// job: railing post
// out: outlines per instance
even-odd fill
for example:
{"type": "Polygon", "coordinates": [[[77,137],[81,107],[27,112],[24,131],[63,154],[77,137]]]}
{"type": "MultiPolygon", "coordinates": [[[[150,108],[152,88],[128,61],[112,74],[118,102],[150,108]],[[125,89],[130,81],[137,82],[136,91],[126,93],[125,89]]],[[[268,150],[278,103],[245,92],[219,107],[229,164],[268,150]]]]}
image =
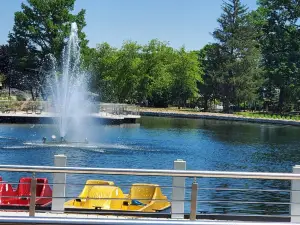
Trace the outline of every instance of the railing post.
{"type": "Polygon", "coordinates": [[[195,179],[192,185],[191,198],[190,216],[190,220],[196,220],[197,210],[197,204],[198,188],[198,184],[195,179]]]}
{"type": "MultiPolygon", "coordinates": [[[[291,222],[300,222],[300,180],[291,180],[291,187],[290,208],[291,222]]],[[[300,166],[297,166],[297,165],[293,167],[293,173],[300,174],[300,166]]]]}
{"type": "MultiPolygon", "coordinates": [[[[184,219],[184,210],[185,190],[185,177],[173,177],[173,182],[172,197],[171,214],[171,218],[176,219],[184,219]]],[[[175,161],[174,162],[174,170],[186,170],[186,161],[179,159],[175,161]]]]}
{"type": "Polygon", "coordinates": [[[33,172],[32,177],[30,184],[30,194],[29,211],[29,216],[34,217],[35,215],[35,211],[36,195],[36,191],[37,181],[35,176],[35,172],[34,174],[33,172]]]}
{"type": "MultiPolygon", "coordinates": [[[[55,212],[63,212],[64,210],[65,195],[66,179],[66,174],[64,173],[54,173],[53,176],[53,190],[52,197],[53,195],[52,202],[52,211],[55,212]]],[[[66,165],[67,157],[64,155],[55,155],[54,162],[54,166],[59,167],[65,167],[66,165]]]]}

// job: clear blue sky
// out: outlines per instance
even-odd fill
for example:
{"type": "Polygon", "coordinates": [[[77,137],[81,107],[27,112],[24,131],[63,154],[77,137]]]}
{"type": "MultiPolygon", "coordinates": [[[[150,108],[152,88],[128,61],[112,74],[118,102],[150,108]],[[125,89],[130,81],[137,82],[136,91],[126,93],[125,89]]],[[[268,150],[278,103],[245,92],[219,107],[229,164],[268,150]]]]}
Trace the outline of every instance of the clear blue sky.
{"type": "MultiPolygon", "coordinates": [[[[84,30],[86,32],[90,47],[95,47],[97,43],[106,42],[116,47],[121,47],[123,40],[133,40],[143,44],[154,38],[164,41],[168,41],[172,47],[178,48],[183,45],[190,50],[195,49],[199,49],[209,42],[214,41],[210,34],[218,25],[216,20],[220,16],[222,0],[77,0],[75,6],[75,12],[77,12],[82,8],[86,9],[86,19],[87,25],[84,30]]],[[[20,10],[21,0],[1,0],[0,15],[0,44],[4,44],[7,40],[8,32],[12,29],[14,20],[14,12],[20,10]]],[[[242,0],[242,3],[247,5],[251,9],[256,9],[256,0],[242,0]]]]}

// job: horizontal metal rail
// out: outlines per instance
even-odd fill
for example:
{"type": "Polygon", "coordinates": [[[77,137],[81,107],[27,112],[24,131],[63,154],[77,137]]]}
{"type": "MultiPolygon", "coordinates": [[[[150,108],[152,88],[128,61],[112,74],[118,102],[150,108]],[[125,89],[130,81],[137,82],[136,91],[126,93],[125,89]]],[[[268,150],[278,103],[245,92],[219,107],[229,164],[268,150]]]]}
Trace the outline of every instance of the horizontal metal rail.
{"type": "MultiPolygon", "coordinates": [[[[58,218],[30,217],[6,217],[0,216],[0,224],[44,224],[42,225],[49,224],[60,224],[75,225],[79,224],[81,225],[85,224],[90,225],[145,225],[153,224],[160,225],[238,225],[254,225],[258,224],[269,225],[278,225],[278,222],[244,222],[228,221],[224,222],[216,221],[198,221],[176,220],[167,220],[131,219],[99,219],[77,218],[61,218],[63,217],[58,218]]],[[[281,225],[290,225],[291,223],[284,223],[280,222],[281,225]]],[[[295,225],[300,225],[300,223],[293,223],[295,225]]]]}
{"type": "Polygon", "coordinates": [[[80,174],[90,174],[113,175],[124,175],[147,176],[159,176],[182,177],[205,178],[224,178],[247,179],[260,179],[293,180],[300,180],[300,174],[286,173],[278,173],[256,172],[238,172],[216,171],[208,171],[186,170],[170,170],[148,169],[135,169],[113,168],[94,168],[72,167],[63,167],[41,166],[12,165],[0,165],[0,171],[11,172],[25,172],[48,173],[57,173],[80,174]]]}

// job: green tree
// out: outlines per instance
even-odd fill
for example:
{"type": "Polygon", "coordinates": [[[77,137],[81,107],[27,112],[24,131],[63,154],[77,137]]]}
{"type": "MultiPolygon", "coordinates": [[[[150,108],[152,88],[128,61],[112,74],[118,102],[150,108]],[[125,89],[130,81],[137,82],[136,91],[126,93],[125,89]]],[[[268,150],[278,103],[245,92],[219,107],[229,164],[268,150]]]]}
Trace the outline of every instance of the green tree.
{"type": "Polygon", "coordinates": [[[141,71],[142,61],[140,52],[142,47],[135,42],[131,41],[126,41],[118,52],[117,54],[116,71],[116,77],[115,81],[116,93],[115,93],[117,97],[119,102],[123,103],[125,102],[132,103],[136,103],[138,95],[137,88],[139,84],[141,76],[141,71]]]}
{"type": "Polygon", "coordinates": [[[29,90],[31,93],[33,101],[38,95],[41,91],[41,76],[39,76],[38,69],[36,69],[40,67],[40,61],[36,53],[35,48],[28,43],[25,39],[20,40],[16,41],[13,37],[9,41],[9,54],[11,59],[9,78],[9,82],[12,87],[18,88],[22,90],[29,90]]]}
{"type": "Polygon", "coordinates": [[[251,23],[247,7],[241,4],[240,0],[230,0],[222,5],[223,12],[218,21],[221,26],[213,32],[213,35],[220,47],[220,56],[218,69],[216,72],[216,81],[218,84],[219,95],[224,107],[224,111],[228,113],[230,104],[239,105],[240,102],[247,101],[251,101],[257,90],[256,80],[259,75],[258,71],[259,55],[259,50],[257,47],[256,41],[257,36],[256,31],[251,23]]]}
{"type": "Polygon", "coordinates": [[[138,100],[141,101],[149,100],[151,105],[158,107],[167,107],[171,96],[170,91],[170,87],[172,78],[170,72],[171,65],[173,61],[174,57],[174,52],[172,48],[168,46],[168,44],[155,39],[150,41],[147,45],[143,46],[141,58],[142,58],[141,78],[138,87],[138,100]]]}
{"type": "Polygon", "coordinates": [[[9,69],[9,50],[8,45],[0,45],[0,73],[4,75],[8,75],[9,69]]]}
{"type": "Polygon", "coordinates": [[[21,5],[22,11],[16,12],[15,15],[15,21],[13,31],[9,36],[15,38],[16,40],[23,39],[27,41],[29,45],[34,46],[39,53],[43,56],[50,53],[54,55],[58,59],[60,58],[62,50],[70,33],[71,23],[76,21],[78,28],[78,35],[81,42],[81,46],[85,47],[87,43],[86,36],[82,30],[85,25],[85,10],[81,10],[76,16],[70,13],[74,8],[75,0],[27,0],[27,4],[23,3],[21,5]]]}
{"type": "Polygon", "coordinates": [[[259,0],[259,7],[256,12],[256,23],[260,26],[262,33],[261,40],[262,56],[265,74],[267,83],[265,84],[269,98],[275,97],[273,93],[279,90],[279,97],[278,101],[274,102],[278,111],[291,110],[293,105],[296,104],[299,99],[300,70],[300,42],[299,38],[300,32],[299,25],[300,9],[298,1],[290,0],[285,1],[281,0],[259,0]]]}
{"type": "Polygon", "coordinates": [[[28,76],[32,77],[33,83],[39,83],[43,80],[38,73],[36,68],[40,67],[47,54],[51,53],[58,59],[60,59],[62,50],[70,33],[71,22],[76,22],[78,27],[78,33],[82,49],[85,50],[87,43],[84,32],[82,32],[83,27],[86,25],[84,16],[85,14],[85,10],[81,10],[78,14],[74,15],[70,13],[74,8],[74,4],[75,0],[27,0],[27,4],[23,3],[21,6],[22,10],[15,13],[15,20],[13,30],[9,35],[9,41],[10,47],[15,55],[14,60],[15,60],[14,65],[22,61],[22,66],[18,66],[15,68],[17,76],[26,76],[19,79],[24,80],[28,76]],[[36,72],[25,72],[28,71],[35,71],[36,72]],[[35,76],[31,76],[34,74],[38,74],[35,76]]]}
{"type": "Polygon", "coordinates": [[[3,84],[9,75],[9,49],[8,45],[0,45],[0,82],[3,86],[3,84]]]}
{"type": "Polygon", "coordinates": [[[90,49],[89,54],[85,56],[85,60],[84,60],[86,67],[92,73],[90,85],[92,91],[97,93],[100,95],[101,101],[106,102],[118,102],[117,90],[118,86],[116,82],[117,76],[117,67],[118,51],[107,43],[104,43],[97,45],[96,49],[90,49]]]}
{"type": "Polygon", "coordinates": [[[218,86],[218,84],[216,80],[216,71],[218,70],[220,57],[220,46],[217,44],[207,44],[201,49],[199,53],[199,57],[200,65],[202,65],[204,73],[203,78],[203,82],[198,84],[199,89],[201,95],[203,99],[203,106],[205,111],[207,111],[209,107],[208,105],[209,101],[220,98],[219,97],[218,86]]]}
{"type": "Polygon", "coordinates": [[[184,106],[187,100],[198,97],[199,92],[198,91],[198,82],[202,82],[202,76],[203,72],[201,67],[199,65],[198,57],[197,53],[193,52],[187,52],[183,46],[182,48],[175,52],[175,59],[171,69],[172,77],[172,98],[173,102],[179,106],[184,106]]]}

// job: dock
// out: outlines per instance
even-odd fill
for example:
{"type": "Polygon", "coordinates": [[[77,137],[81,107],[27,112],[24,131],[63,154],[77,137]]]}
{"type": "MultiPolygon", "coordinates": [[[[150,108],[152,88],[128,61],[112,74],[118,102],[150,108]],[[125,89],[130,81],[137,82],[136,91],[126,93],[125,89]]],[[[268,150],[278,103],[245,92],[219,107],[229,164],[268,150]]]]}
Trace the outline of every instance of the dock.
{"type": "MultiPolygon", "coordinates": [[[[55,113],[53,109],[48,102],[17,102],[18,104],[15,102],[4,101],[0,101],[0,123],[32,124],[51,124],[56,122],[60,118],[58,113],[55,113]]],[[[132,123],[136,123],[136,120],[140,118],[139,111],[139,107],[134,105],[123,104],[105,103],[95,103],[91,112],[86,115],[82,118],[85,122],[95,124],[107,124],[116,125],[132,123]]],[[[70,115],[70,120],[73,117],[70,115]]]]}
{"type": "MultiPolygon", "coordinates": [[[[0,113],[0,123],[5,123],[28,124],[51,124],[56,122],[59,118],[60,117],[56,114],[50,113],[45,112],[45,113],[36,114],[34,113],[30,114],[22,112],[18,112],[14,113],[0,113]]],[[[136,123],[136,120],[140,118],[140,115],[115,115],[107,113],[93,113],[87,115],[82,119],[85,119],[88,123],[107,124],[118,125],[126,123],[136,123]]],[[[70,119],[72,118],[71,116],[70,119]]]]}

